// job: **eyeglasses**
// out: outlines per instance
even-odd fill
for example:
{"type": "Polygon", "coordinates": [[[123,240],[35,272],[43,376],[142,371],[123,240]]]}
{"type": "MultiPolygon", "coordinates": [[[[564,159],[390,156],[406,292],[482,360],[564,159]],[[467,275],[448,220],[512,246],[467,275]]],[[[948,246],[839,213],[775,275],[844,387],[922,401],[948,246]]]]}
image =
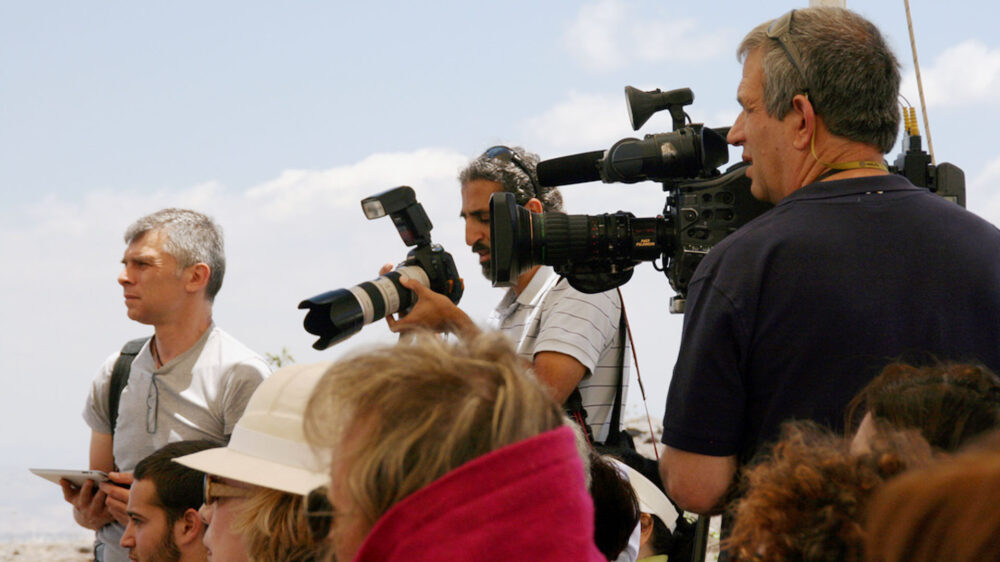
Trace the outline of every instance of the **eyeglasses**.
{"type": "Polygon", "coordinates": [[[799,53],[797,48],[791,39],[790,32],[793,16],[795,10],[793,9],[778,18],[771,23],[766,32],[767,37],[771,39],[776,40],[783,49],[789,60],[798,72],[807,86],[806,90],[808,93],[808,81],[804,72],[799,53]]]}
{"type": "Polygon", "coordinates": [[[528,178],[537,197],[541,192],[540,187],[527,166],[519,156],[510,147],[499,145],[489,148],[484,152],[484,156],[507,163],[511,163],[522,171],[528,178]]]}
{"type": "Polygon", "coordinates": [[[146,399],[147,408],[146,423],[146,430],[148,434],[155,434],[158,426],[158,387],[156,383],[155,373],[150,381],[150,385],[148,391],[146,399]]]}
{"type": "Polygon", "coordinates": [[[222,482],[211,475],[205,474],[203,483],[204,497],[204,504],[209,505],[222,498],[239,497],[249,497],[254,493],[251,489],[235,486],[222,482]]]}
{"type": "Polygon", "coordinates": [[[330,531],[335,513],[327,495],[327,487],[323,486],[313,490],[307,495],[303,504],[304,514],[311,532],[314,541],[319,542],[325,539],[330,531]]]}

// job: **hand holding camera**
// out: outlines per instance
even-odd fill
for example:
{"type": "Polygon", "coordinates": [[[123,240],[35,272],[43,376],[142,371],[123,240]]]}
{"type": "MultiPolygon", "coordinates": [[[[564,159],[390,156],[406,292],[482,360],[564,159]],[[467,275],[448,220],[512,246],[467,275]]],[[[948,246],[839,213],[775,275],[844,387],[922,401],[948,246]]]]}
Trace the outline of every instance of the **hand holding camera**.
{"type": "Polygon", "coordinates": [[[408,311],[417,301],[414,287],[418,285],[427,290],[429,302],[430,293],[437,293],[454,305],[458,303],[464,291],[464,286],[451,255],[440,246],[431,242],[430,232],[433,227],[422,206],[417,202],[413,189],[408,186],[401,186],[362,200],[363,211],[369,220],[389,215],[406,246],[414,246],[405,259],[395,270],[387,272],[376,279],[350,288],[333,290],[302,301],[299,305],[299,309],[309,309],[304,321],[305,330],[320,337],[312,346],[320,351],[348,338],[358,332],[363,326],[381,318],[386,318],[400,311],[408,311]]]}
{"type": "MultiPolygon", "coordinates": [[[[444,295],[435,292],[416,280],[406,277],[400,277],[400,285],[414,293],[416,301],[408,311],[400,311],[396,317],[391,314],[385,317],[391,332],[398,333],[404,333],[416,329],[427,329],[437,332],[446,332],[470,334],[477,333],[479,328],[451,299],[444,295]]],[[[394,269],[392,264],[386,264],[379,271],[379,275],[385,275],[394,269]]]]}

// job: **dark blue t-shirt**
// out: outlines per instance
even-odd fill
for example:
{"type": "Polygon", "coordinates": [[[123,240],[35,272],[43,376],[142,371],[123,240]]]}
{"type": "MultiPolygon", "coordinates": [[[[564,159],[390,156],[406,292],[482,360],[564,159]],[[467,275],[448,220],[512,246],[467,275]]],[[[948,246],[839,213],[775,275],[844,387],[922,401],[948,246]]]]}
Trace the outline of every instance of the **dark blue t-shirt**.
{"type": "Polygon", "coordinates": [[[1000,230],[959,206],[893,175],[814,183],[787,196],[779,204],[722,241],[701,262],[690,283],[682,341],[667,400],[662,441],[673,448],[706,455],[736,455],[745,463],[761,446],[776,439],[782,421],[807,418],[840,430],[849,400],[890,361],[901,359],[946,359],[981,363],[1000,372],[1000,230]]]}

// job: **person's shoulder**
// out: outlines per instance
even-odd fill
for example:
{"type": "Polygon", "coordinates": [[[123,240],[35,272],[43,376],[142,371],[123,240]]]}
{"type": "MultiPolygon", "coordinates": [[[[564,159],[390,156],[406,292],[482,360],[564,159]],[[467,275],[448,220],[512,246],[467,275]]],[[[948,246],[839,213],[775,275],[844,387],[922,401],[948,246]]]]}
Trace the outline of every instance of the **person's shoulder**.
{"type": "Polygon", "coordinates": [[[118,359],[121,355],[121,349],[117,349],[111,353],[105,358],[101,364],[100,371],[103,372],[110,372],[113,368],[118,359]]]}
{"type": "Polygon", "coordinates": [[[585,293],[571,286],[568,279],[561,279],[550,292],[549,304],[554,304],[558,302],[571,303],[577,303],[581,305],[588,305],[603,308],[620,307],[621,302],[617,288],[613,288],[605,291],[594,293],[585,293]]]}
{"type": "Polygon", "coordinates": [[[925,204],[933,209],[934,214],[963,221],[970,225],[974,225],[992,233],[1000,233],[996,226],[991,222],[972,211],[950,200],[933,193],[928,190],[920,189],[921,195],[925,202],[925,204]]]}
{"type": "Polygon", "coordinates": [[[206,343],[211,344],[225,346],[230,349],[235,353],[241,353],[251,355],[259,355],[235,337],[220,327],[216,325],[212,327],[206,343]]]}
{"type": "Polygon", "coordinates": [[[764,247],[772,244],[788,235],[788,218],[789,212],[787,208],[775,207],[756,217],[725,237],[709,249],[703,260],[710,262],[726,259],[730,253],[737,259],[742,259],[746,257],[745,252],[757,252],[764,247]]]}
{"type": "Polygon", "coordinates": [[[99,367],[94,381],[98,382],[102,380],[109,380],[116,364],[121,354],[121,348],[118,348],[107,356],[102,362],[99,367]]]}
{"type": "Polygon", "coordinates": [[[209,349],[213,349],[212,354],[224,368],[228,369],[233,366],[242,366],[259,371],[264,377],[272,371],[264,357],[244,344],[233,336],[219,327],[214,325],[207,339],[202,353],[209,349]]]}

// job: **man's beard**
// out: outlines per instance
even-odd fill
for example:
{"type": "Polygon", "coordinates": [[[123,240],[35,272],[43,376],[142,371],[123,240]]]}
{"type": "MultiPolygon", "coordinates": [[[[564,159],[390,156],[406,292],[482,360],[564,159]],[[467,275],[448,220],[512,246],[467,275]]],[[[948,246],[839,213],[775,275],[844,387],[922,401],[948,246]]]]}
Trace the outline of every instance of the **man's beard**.
{"type": "MultiPolygon", "coordinates": [[[[492,281],[493,277],[492,276],[491,260],[490,259],[480,263],[483,275],[489,280],[492,281]]],[[[472,247],[472,251],[479,256],[481,251],[491,251],[489,246],[481,242],[475,242],[472,247]]]]}
{"type": "Polygon", "coordinates": [[[172,535],[173,524],[168,525],[160,544],[155,553],[150,557],[144,558],[139,562],[178,562],[181,558],[181,552],[172,535]]]}

